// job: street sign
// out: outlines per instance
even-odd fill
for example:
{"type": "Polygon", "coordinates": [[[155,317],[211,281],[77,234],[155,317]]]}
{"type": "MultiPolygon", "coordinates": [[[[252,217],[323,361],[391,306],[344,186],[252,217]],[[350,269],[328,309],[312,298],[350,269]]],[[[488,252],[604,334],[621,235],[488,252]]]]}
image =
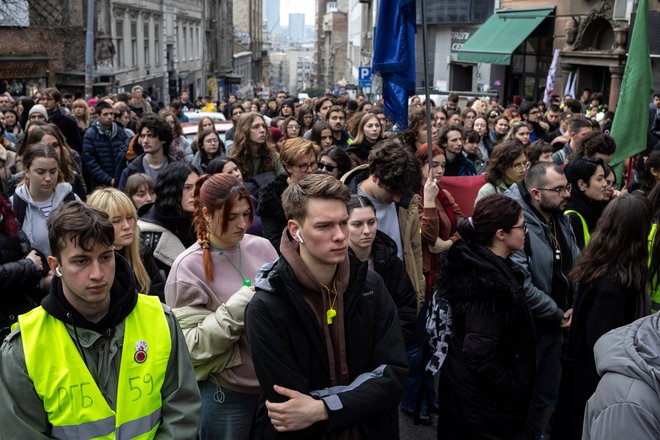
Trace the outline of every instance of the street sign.
{"type": "Polygon", "coordinates": [[[358,83],[359,87],[363,88],[367,88],[371,87],[372,77],[372,68],[367,66],[361,66],[358,70],[358,83]]]}

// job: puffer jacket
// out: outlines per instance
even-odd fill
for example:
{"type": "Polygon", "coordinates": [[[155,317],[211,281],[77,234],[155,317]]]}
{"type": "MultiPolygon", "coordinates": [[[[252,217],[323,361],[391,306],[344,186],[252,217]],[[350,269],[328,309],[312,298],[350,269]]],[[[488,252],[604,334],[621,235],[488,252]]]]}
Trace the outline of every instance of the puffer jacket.
{"type": "MultiPolygon", "coordinates": [[[[420,221],[418,212],[421,198],[418,194],[410,193],[401,197],[400,201],[396,204],[398,216],[399,229],[403,246],[404,261],[407,273],[414,287],[417,294],[418,306],[419,311],[425,300],[426,290],[425,279],[423,273],[423,264],[420,225],[420,221]]],[[[358,185],[369,176],[368,163],[355,168],[342,176],[341,181],[345,183],[353,194],[357,194],[358,185]]]]}
{"type": "Polygon", "coordinates": [[[111,186],[111,182],[114,177],[120,161],[121,152],[127,150],[130,140],[124,129],[120,128],[114,121],[111,133],[109,137],[103,131],[98,120],[93,122],[89,129],[86,132],[83,141],[82,158],[85,169],[89,176],[90,187],[89,190],[91,191],[100,186],[111,186]]]}
{"type": "Polygon", "coordinates": [[[10,236],[4,232],[4,228],[0,226],[0,342],[9,332],[10,326],[16,322],[18,315],[25,313],[38,305],[44,295],[39,288],[42,272],[38,270],[33,262],[24,257],[31,251],[29,241],[23,232],[19,230],[18,235],[10,236]]]}
{"type": "Polygon", "coordinates": [[[453,333],[450,337],[447,356],[441,371],[439,390],[441,408],[438,424],[445,433],[447,439],[514,439],[525,428],[536,369],[534,328],[532,317],[526,305],[522,288],[522,274],[515,270],[513,263],[494,254],[486,247],[479,245],[469,245],[461,238],[453,244],[443,262],[438,283],[438,294],[447,298],[453,314],[453,333]]]}
{"type": "MultiPolygon", "coordinates": [[[[386,234],[378,230],[375,239],[372,245],[372,258],[374,271],[380,275],[385,283],[390,294],[397,307],[404,337],[404,341],[407,347],[411,343],[415,327],[415,323],[417,316],[417,304],[416,293],[405,270],[403,262],[398,258],[396,243],[386,234]]],[[[349,253],[355,255],[353,251],[349,247],[349,253]]]]}
{"type": "Polygon", "coordinates": [[[631,324],[612,330],[601,337],[594,347],[594,355],[597,371],[601,378],[595,392],[588,401],[585,409],[582,440],[656,439],[660,438],[660,357],[660,315],[655,314],[635,321],[631,324]]]}

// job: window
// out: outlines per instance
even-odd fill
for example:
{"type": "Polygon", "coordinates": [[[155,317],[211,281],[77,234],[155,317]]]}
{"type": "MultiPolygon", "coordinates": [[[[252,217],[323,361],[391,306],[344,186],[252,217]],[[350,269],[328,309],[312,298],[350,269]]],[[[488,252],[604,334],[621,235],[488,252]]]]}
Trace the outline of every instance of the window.
{"type": "Polygon", "coordinates": [[[147,21],[143,26],[143,33],[144,55],[144,65],[148,67],[151,63],[150,55],[149,50],[149,24],[147,21]]]}
{"type": "MultiPolygon", "coordinates": [[[[427,23],[431,24],[446,23],[483,23],[493,12],[494,2],[491,0],[437,0],[427,3],[427,23]]],[[[421,9],[420,0],[417,0],[417,15],[416,22],[421,25],[421,9]]]]}
{"type": "Polygon", "coordinates": [[[138,58],[137,27],[137,22],[133,21],[131,23],[131,42],[132,62],[131,67],[137,67],[138,63],[138,58]]]}
{"type": "Polygon", "coordinates": [[[181,29],[182,29],[182,61],[186,61],[187,59],[187,43],[186,39],[187,33],[187,29],[184,24],[181,29]]]}
{"type": "Polygon", "coordinates": [[[116,41],[115,48],[116,46],[117,66],[122,68],[125,64],[124,53],[124,20],[116,20],[115,26],[116,28],[116,41]]]}
{"type": "Polygon", "coordinates": [[[155,66],[160,66],[161,62],[161,58],[160,35],[160,26],[157,22],[154,25],[154,46],[155,62],[155,66]]]}

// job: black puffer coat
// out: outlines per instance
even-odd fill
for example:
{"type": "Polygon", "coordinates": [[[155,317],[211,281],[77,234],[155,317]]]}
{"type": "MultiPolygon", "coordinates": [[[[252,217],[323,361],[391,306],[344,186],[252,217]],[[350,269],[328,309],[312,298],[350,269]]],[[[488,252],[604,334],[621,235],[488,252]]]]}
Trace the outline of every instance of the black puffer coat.
{"type": "Polygon", "coordinates": [[[263,237],[269,240],[278,253],[281,254],[280,249],[280,243],[283,230],[287,224],[287,219],[282,206],[282,195],[288,186],[287,176],[277,176],[274,180],[259,189],[257,196],[256,214],[261,218],[261,224],[263,237]]]}
{"type": "Polygon", "coordinates": [[[40,292],[39,285],[42,274],[31,261],[24,258],[30,251],[29,241],[23,232],[19,231],[18,235],[12,236],[7,235],[0,227],[0,343],[9,332],[10,326],[17,321],[17,316],[38,306],[45,293],[40,292]]]}
{"type": "MultiPolygon", "coordinates": [[[[381,231],[377,231],[375,239],[372,246],[372,255],[374,271],[380,275],[383,279],[390,295],[397,307],[401,324],[406,348],[410,345],[415,328],[415,323],[417,316],[417,304],[416,293],[412,284],[407,274],[403,261],[398,258],[396,243],[386,234],[381,231]]],[[[354,252],[349,247],[349,252],[355,256],[354,252]]]]}
{"type": "Polygon", "coordinates": [[[450,339],[447,357],[441,371],[439,390],[441,412],[438,421],[439,432],[447,439],[514,439],[525,427],[535,372],[535,346],[532,318],[524,300],[522,288],[522,275],[513,271],[511,262],[497,256],[484,246],[470,246],[461,238],[452,245],[442,266],[438,285],[439,293],[446,296],[452,309],[454,332],[450,339]]]}

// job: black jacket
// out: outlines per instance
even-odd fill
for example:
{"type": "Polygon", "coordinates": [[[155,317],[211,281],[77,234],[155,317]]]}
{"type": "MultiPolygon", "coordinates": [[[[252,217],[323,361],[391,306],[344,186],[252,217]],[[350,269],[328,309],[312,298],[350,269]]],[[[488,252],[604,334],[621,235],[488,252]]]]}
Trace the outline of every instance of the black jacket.
{"type": "Polygon", "coordinates": [[[437,423],[448,439],[513,439],[525,428],[536,368],[535,361],[535,343],[532,318],[525,302],[522,286],[522,274],[514,271],[512,263],[497,256],[484,246],[468,244],[461,238],[452,245],[442,265],[438,282],[438,292],[447,298],[453,314],[453,334],[450,338],[447,357],[441,371],[439,389],[441,412],[437,423]]]}
{"type": "MultiPolygon", "coordinates": [[[[401,323],[405,344],[407,348],[412,341],[417,315],[417,304],[416,293],[412,284],[407,274],[403,261],[398,258],[396,243],[386,234],[381,231],[377,231],[375,239],[372,246],[372,254],[374,271],[382,277],[386,287],[396,305],[401,323]]],[[[353,251],[349,247],[349,252],[354,255],[353,251]]]]}
{"type": "Polygon", "coordinates": [[[581,439],[585,404],[595,391],[600,379],[596,369],[594,354],[594,346],[600,337],[611,330],[631,323],[642,316],[639,309],[641,297],[647,293],[624,285],[615,273],[610,273],[591,283],[578,285],[578,292],[575,299],[570,335],[562,361],[562,374],[560,391],[552,431],[552,439],[581,439]]]}
{"type": "Polygon", "coordinates": [[[287,219],[282,206],[282,194],[288,186],[287,180],[287,176],[279,175],[272,181],[258,190],[257,197],[256,213],[261,219],[262,236],[269,240],[278,253],[281,254],[280,249],[280,242],[283,230],[287,224],[287,219]]]}
{"type": "MultiPolygon", "coordinates": [[[[567,203],[566,210],[574,210],[581,214],[585,221],[590,235],[595,231],[597,222],[601,215],[604,208],[605,204],[599,201],[595,201],[591,200],[584,195],[582,191],[573,191],[570,198],[567,203]]],[[[578,215],[570,212],[567,216],[569,220],[579,248],[582,250],[586,246],[582,222],[578,215]]]]}
{"type": "Polygon", "coordinates": [[[31,251],[29,241],[23,232],[19,231],[18,235],[10,237],[0,228],[0,343],[9,332],[10,326],[17,321],[18,315],[25,313],[38,305],[44,295],[40,292],[39,285],[42,274],[31,261],[24,258],[31,251]]]}
{"type": "Polygon", "coordinates": [[[82,153],[82,139],[80,136],[80,130],[74,118],[63,113],[61,109],[58,109],[54,112],[48,114],[49,118],[48,122],[57,126],[61,131],[70,147],[79,153],[82,153]]]}
{"type": "MultiPolygon", "coordinates": [[[[398,439],[398,406],[407,372],[406,353],[397,311],[380,276],[368,270],[367,265],[350,256],[350,281],[344,296],[344,311],[346,354],[350,380],[365,379],[356,388],[340,391],[337,395],[342,408],[328,410],[329,420],[316,423],[306,429],[290,433],[278,433],[271,424],[262,400],[254,423],[252,437],[260,439],[291,438],[315,439],[324,437],[332,431],[356,425],[368,439],[398,439]]],[[[257,277],[255,295],[247,307],[245,318],[247,334],[254,365],[264,398],[272,402],[282,402],[287,399],[273,391],[274,383],[307,394],[330,387],[329,367],[324,337],[315,315],[302,295],[293,270],[283,257],[276,262],[263,266],[257,277]]]]}

